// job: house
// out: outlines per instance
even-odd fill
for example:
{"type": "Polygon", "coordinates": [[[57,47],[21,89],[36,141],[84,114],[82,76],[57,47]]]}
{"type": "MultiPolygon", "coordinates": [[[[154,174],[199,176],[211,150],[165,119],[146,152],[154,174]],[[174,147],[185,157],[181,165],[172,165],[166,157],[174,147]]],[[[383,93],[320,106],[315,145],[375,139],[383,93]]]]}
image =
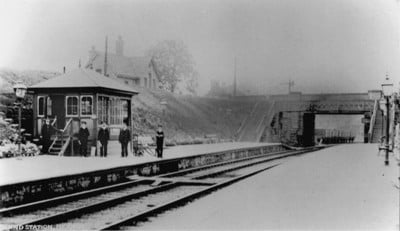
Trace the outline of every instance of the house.
{"type": "Polygon", "coordinates": [[[128,57],[124,55],[124,42],[120,35],[116,43],[116,53],[107,52],[107,57],[105,57],[105,53],[98,51],[93,47],[89,52],[89,59],[85,67],[94,70],[99,73],[104,74],[107,76],[116,78],[119,81],[125,84],[132,86],[138,86],[155,89],[160,87],[155,64],[151,58],[146,56],[138,57],[128,57]],[[104,69],[106,69],[106,73],[104,73],[104,69]]]}
{"type": "Polygon", "coordinates": [[[74,139],[74,135],[78,133],[81,121],[86,121],[90,134],[90,145],[96,144],[97,134],[101,121],[105,121],[109,125],[111,140],[118,138],[119,131],[125,121],[131,126],[132,104],[133,97],[139,93],[133,88],[89,69],[80,68],[34,85],[28,88],[28,92],[33,95],[33,112],[34,136],[39,136],[41,132],[41,128],[46,117],[50,118],[55,127],[63,131],[56,136],[50,149],[52,153],[62,155],[74,139]]]}

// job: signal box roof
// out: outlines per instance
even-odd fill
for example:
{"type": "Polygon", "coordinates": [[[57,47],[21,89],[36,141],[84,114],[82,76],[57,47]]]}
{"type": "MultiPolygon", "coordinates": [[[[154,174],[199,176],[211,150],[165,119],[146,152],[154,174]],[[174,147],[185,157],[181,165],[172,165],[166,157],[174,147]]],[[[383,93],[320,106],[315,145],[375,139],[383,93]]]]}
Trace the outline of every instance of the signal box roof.
{"type": "Polygon", "coordinates": [[[85,88],[94,88],[98,89],[109,90],[133,95],[134,94],[138,94],[138,91],[129,86],[119,82],[113,78],[104,76],[90,69],[79,68],[69,72],[42,82],[29,87],[28,89],[33,91],[37,91],[41,89],[52,89],[85,88]]]}

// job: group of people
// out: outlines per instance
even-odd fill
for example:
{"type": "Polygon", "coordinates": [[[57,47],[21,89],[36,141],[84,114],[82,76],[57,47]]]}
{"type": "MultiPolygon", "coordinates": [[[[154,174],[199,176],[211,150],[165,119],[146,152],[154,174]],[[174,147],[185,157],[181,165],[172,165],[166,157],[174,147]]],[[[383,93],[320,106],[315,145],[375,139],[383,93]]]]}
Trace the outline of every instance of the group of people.
{"type": "MultiPolygon", "coordinates": [[[[123,125],[122,129],[120,131],[118,139],[121,145],[121,157],[127,157],[128,155],[128,145],[131,140],[131,134],[129,129],[128,128],[127,123],[124,122],[123,125]]],[[[107,124],[103,121],[102,124],[101,128],[98,133],[98,141],[100,145],[100,156],[102,157],[106,157],[107,155],[107,146],[109,138],[110,138],[108,129],[107,128],[107,124]]],[[[158,158],[162,158],[163,153],[164,137],[164,133],[161,125],[159,125],[156,134],[156,154],[158,158]]]]}
{"type": "MultiPolygon", "coordinates": [[[[123,157],[127,157],[128,155],[128,145],[131,140],[131,135],[126,123],[124,123],[122,128],[120,131],[119,137],[118,139],[121,145],[121,156],[123,157]]],[[[164,133],[161,125],[159,125],[157,130],[156,133],[156,154],[158,158],[162,158],[163,153],[164,137],[164,133]]],[[[102,131],[101,129],[99,132],[99,136],[102,131]]],[[[107,148],[107,146],[104,147],[107,148]]]]}
{"type": "MultiPolygon", "coordinates": [[[[50,119],[45,119],[45,123],[42,127],[41,134],[41,139],[43,147],[42,150],[43,153],[48,153],[52,142],[50,137],[55,133],[61,131],[50,124],[50,119]]],[[[110,139],[110,134],[106,122],[102,121],[97,137],[99,148],[100,157],[107,157],[108,146],[108,142],[110,139]]],[[[78,134],[79,152],[81,156],[88,156],[88,152],[87,147],[90,134],[85,121],[81,121],[79,130],[78,134]]],[[[121,157],[128,157],[128,145],[131,140],[131,133],[128,127],[125,121],[120,131],[118,139],[121,145],[121,157]]],[[[158,158],[162,158],[163,153],[164,137],[164,133],[161,125],[159,125],[156,134],[156,154],[158,158]]]]}

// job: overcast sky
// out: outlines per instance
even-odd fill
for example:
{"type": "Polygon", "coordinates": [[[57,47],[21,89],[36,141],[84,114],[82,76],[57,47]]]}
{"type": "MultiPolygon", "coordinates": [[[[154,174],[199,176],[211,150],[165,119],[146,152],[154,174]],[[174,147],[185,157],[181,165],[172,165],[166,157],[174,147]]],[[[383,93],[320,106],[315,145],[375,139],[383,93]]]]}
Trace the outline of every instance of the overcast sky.
{"type": "Polygon", "coordinates": [[[110,50],[115,51],[115,41],[120,34],[125,42],[125,55],[130,56],[140,56],[150,47],[165,39],[183,40],[193,55],[200,75],[200,93],[206,92],[211,79],[217,79],[228,84],[232,83],[234,68],[234,57],[237,56],[237,72],[239,89],[246,92],[251,88],[253,92],[274,93],[285,93],[287,88],[283,83],[291,79],[295,81],[294,90],[313,93],[330,92],[360,92],[379,88],[387,71],[398,87],[400,77],[400,9],[398,0],[211,0],[92,0],[32,0],[28,1],[14,0],[0,0],[0,67],[14,68],[18,69],[51,70],[61,71],[64,65],[69,69],[77,68],[79,59],[86,63],[89,48],[93,45],[99,50],[104,50],[104,36],[109,35],[110,50]]]}

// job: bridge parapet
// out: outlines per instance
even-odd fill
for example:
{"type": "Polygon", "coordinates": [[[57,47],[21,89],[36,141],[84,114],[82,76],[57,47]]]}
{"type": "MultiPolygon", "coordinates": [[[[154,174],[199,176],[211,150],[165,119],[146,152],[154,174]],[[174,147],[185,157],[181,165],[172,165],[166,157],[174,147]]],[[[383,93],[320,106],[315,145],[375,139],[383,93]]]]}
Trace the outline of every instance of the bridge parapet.
{"type": "Polygon", "coordinates": [[[295,93],[287,95],[274,95],[269,97],[269,101],[275,101],[274,106],[271,110],[272,115],[266,115],[266,117],[271,119],[261,121],[257,130],[261,132],[260,140],[270,142],[287,142],[296,145],[313,145],[315,136],[314,134],[315,126],[315,114],[354,114],[363,115],[364,131],[369,129],[369,120],[374,108],[375,101],[380,95],[380,91],[369,91],[368,93],[330,94],[308,94],[295,93]]]}
{"type": "Polygon", "coordinates": [[[374,105],[374,100],[348,100],[334,101],[328,100],[330,101],[278,101],[275,105],[276,111],[297,112],[306,112],[321,113],[344,114],[362,114],[366,112],[372,112],[374,105]]]}
{"type": "Polygon", "coordinates": [[[335,101],[344,100],[348,101],[355,100],[375,100],[380,97],[381,91],[379,90],[370,90],[366,93],[336,93],[314,94],[303,94],[300,92],[291,92],[290,94],[270,95],[269,94],[268,99],[278,101],[335,101]]]}

